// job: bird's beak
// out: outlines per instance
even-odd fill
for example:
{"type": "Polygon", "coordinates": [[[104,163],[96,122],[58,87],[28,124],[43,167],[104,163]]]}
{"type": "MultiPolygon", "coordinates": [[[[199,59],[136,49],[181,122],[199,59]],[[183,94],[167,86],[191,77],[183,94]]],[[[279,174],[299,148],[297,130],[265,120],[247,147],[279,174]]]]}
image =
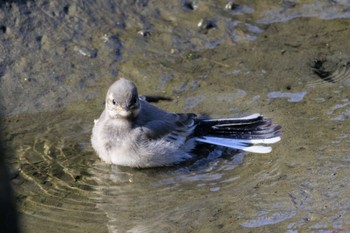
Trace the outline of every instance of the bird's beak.
{"type": "Polygon", "coordinates": [[[120,110],[129,111],[129,107],[126,105],[117,105],[116,108],[117,110],[122,111],[120,110]]]}

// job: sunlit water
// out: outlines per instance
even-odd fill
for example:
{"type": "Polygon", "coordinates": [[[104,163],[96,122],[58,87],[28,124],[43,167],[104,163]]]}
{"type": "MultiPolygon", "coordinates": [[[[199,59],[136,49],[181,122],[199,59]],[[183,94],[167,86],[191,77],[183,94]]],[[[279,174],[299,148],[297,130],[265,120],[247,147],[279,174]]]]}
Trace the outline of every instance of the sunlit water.
{"type": "Polygon", "coordinates": [[[8,148],[8,159],[23,232],[315,232],[350,231],[349,179],[350,175],[350,80],[349,76],[350,52],[348,27],[350,14],[347,1],[303,1],[236,2],[222,1],[141,1],[112,3],[108,1],[68,1],[60,4],[43,1],[30,1],[25,4],[2,5],[0,13],[3,23],[0,33],[0,86],[3,99],[2,113],[5,117],[3,124],[4,139],[8,148]],[[163,102],[158,105],[170,111],[205,114],[217,117],[240,116],[260,112],[283,126],[283,137],[270,154],[260,155],[209,147],[196,149],[197,160],[173,167],[150,169],[132,169],[108,165],[101,162],[91,148],[90,137],[93,122],[102,111],[105,92],[117,76],[124,76],[136,82],[140,93],[174,97],[173,102],[163,102]]]}

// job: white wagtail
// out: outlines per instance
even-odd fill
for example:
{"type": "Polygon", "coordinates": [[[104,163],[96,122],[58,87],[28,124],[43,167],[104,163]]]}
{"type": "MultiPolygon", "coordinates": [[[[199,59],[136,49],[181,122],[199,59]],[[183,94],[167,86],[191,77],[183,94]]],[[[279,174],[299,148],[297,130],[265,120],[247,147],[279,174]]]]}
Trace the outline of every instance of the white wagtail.
{"type": "Polygon", "coordinates": [[[121,77],[108,90],[105,102],[105,109],[98,120],[95,120],[91,138],[92,146],[103,161],[118,165],[134,167],[148,167],[167,166],[179,163],[192,157],[190,153],[198,143],[204,143],[257,153],[269,153],[272,149],[265,144],[271,144],[280,141],[280,126],[272,123],[271,119],[265,119],[260,113],[241,118],[209,119],[200,118],[191,113],[185,114],[172,113],[159,109],[138,96],[137,88],[134,83],[121,77]]]}

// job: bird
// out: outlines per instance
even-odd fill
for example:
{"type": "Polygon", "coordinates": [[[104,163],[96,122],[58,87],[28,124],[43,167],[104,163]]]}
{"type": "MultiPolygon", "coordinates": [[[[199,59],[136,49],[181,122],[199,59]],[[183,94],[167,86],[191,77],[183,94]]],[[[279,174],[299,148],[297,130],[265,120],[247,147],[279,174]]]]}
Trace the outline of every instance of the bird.
{"type": "Polygon", "coordinates": [[[94,121],[91,138],[91,145],[101,160],[107,163],[122,166],[141,168],[172,166],[193,158],[193,151],[196,146],[207,144],[256,153],[269,153],[273,149],[267,144],[272,144],[281,140],[281,126],[274,123],[269,119],[258,113],[239,118],[229,118],[215,119],[199,116],[193,113],[174,113],[163,110],[148,102],[138,94],[138,89],[132,81],[124,78],[119,78],[108,89],[105,101],[105,108],[99,118],[94,121]]]}

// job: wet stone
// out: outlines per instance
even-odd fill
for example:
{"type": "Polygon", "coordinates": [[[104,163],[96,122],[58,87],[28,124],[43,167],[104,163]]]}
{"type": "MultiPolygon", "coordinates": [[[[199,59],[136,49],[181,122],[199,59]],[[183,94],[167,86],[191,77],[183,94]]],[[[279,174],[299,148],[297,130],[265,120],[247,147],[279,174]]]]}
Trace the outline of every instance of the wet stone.
{"type": "Polygon", "coordinates": [[[138,34],[144,37],[150,37],[151,36],[151,32],[149,31],[142,30],[138,31],[138,34]]]}
{"type": "Polygon", "coordinates": [[[193,11],[197,9],[198,7],[198,5],[194,2],[188,1],[184,1],[183,4],[184,9],[193,11]]]}
{"type": "Polygon", "coordinates": [[[236,3],[232,2],[230,2],[226,4],[225,9],[230,10],[236,10],[241,7],[240,6],[240,5],[236,3]]]}
{"type": "Polygon", "coordinates": [[[0,26],[0,30],[2,33],[6,33],[7,31],[7,27],[3,25],[0,26]]]}
{"type": "Polygon", "coordinates": [[[63,7],[63,13],[65,14],[69,14],[69,9],[70,9],[69,5],[67,5],[63,7]]]}
{"type": "Polygon", "coordinates": [[[202,19],[198,24],[198,26],[200,30],[200,32],[207,34],[209,30],[214,29],[217,27],[216,22],[214,20],[206,19],[202,19]]]}
{"type": "Polygon", "coordinates": [[[94,48],[87,48],[76,46],[74,47],[74,51],[75,51],[82,55],[83,56],[85,56],[91,58],[96,58],[97,56],[98,50],[94,48]]]}

